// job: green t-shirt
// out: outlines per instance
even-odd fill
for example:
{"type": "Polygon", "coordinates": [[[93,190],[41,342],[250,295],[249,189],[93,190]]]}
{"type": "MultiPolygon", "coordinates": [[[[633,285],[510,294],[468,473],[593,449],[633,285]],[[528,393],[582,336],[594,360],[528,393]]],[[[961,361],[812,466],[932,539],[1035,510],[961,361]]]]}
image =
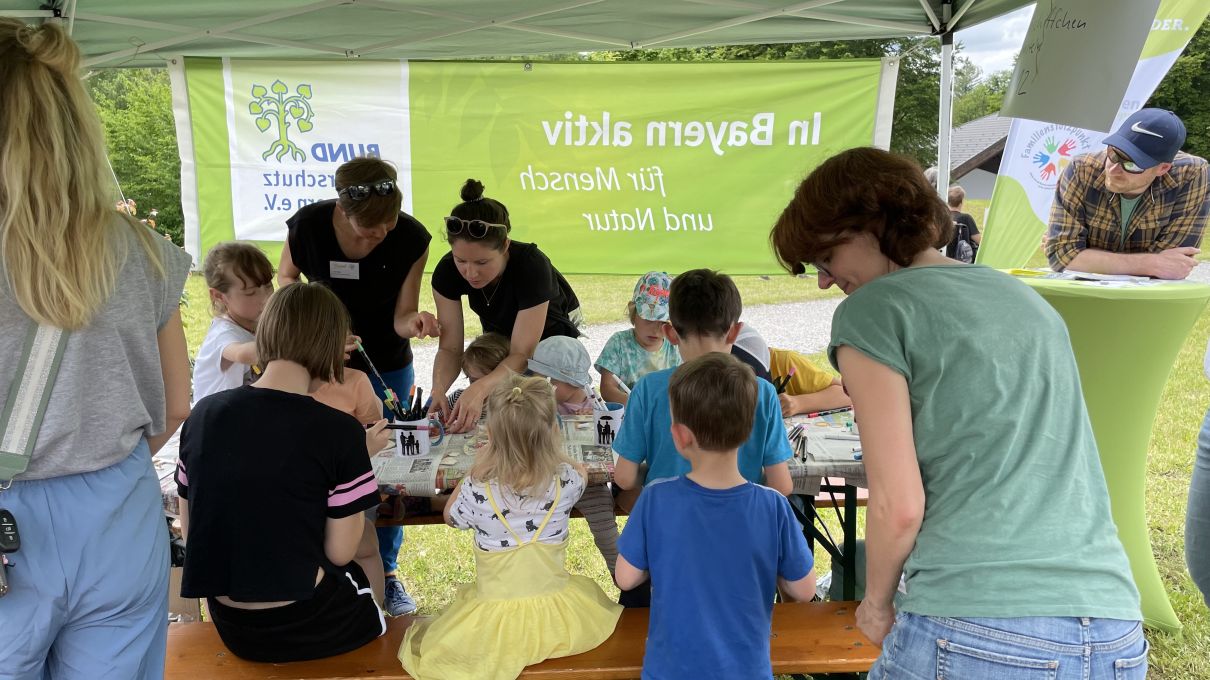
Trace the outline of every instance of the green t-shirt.
{"type": "Polygon", "coordinates": [[[1121,226],[1121,231],[1122,243],[1125,244],[1126,234],[1127,236],[1130,221],[1135,210],[1143,194],[1140,195],[1132,198],[1128,198],[1120,195],[1121,226]]]}
{"type": "Polygon", "coordinates": [[[1058,313],[1035,292],[1006,274],[977,264],[905,268],[867,283],[842,302],[834,315],[829,353],[834,366],[838,346],[849,345],[903,375],[909,387],[914,441],[926,498],[924,518],[913,549],[905,565],[907,594],[897,597],[899,610],[930,616],[977,617],[1075,616],[1141,620],[1139,595],[1110,513],[1108,492],[1082,394],[1079,377],[1066,326],[1058,313]]]}

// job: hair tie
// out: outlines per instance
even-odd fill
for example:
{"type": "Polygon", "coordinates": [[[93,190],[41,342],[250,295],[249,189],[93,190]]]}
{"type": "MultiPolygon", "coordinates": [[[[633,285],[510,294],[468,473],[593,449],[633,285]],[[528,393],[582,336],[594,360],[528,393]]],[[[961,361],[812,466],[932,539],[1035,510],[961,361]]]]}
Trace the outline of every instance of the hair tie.
{"type": "Polygon", "coordinates": [[[479,197],[471,199],[466,202],[479,202],[485,199],[487,197],[483,196],[479,196],[479,197]]]}
{"type": "Polygon", "coordinates": [[[511,391],[510,397],[518,397],[522,396],[522,390],[519,386],[514,386],[511,391]]]}

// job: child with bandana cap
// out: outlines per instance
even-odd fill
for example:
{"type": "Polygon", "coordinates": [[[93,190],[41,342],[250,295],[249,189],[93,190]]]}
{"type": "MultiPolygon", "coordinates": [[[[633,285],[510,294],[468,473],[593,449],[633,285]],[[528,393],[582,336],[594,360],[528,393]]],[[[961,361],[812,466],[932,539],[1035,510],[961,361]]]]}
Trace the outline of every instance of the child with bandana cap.
{"type": "Polygon", "coordinates": [[[596,362],[596,367],[602,378],[601,393],[606,400],[624,404],[628,402],[629,391],[639,379],[651,372],[677,367],[682,363],[678,348],[665,337],[664,328],[669,323],[668,302],[672,278],[667,272],[652,271],[643,275],[637,283],[628,305],[628,316],[634,328],[617,332],[609,338],[596,362]]]}

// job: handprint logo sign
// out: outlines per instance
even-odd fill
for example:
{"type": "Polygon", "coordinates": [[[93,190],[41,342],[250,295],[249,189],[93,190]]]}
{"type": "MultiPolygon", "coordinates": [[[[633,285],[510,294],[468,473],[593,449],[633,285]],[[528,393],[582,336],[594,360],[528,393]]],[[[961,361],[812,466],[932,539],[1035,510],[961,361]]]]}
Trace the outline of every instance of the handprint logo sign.
{"type": "Polygon", "coordinates": [[[249,104],[249,113],[255,116],[256,127],[264,134],[274,127],[277,137],[262,155],[263,160],[275,155],[279,162],[287,155],[301,162],[307,159],[306,152],[289,138],[290,128],[295,125],[299,134],[313,130],[314,111],[310,103],[313,88],[308,84],[299,84],[291,95],[288,86],[280,80],[275,80],[268,88],[258,84],[251,88],[252,100],[249,104]]]}
{"type": "Polygon", "coordinates": [[[1055,138],[1051,136],[1046,138],[1042,149],[1034,153],[1033,162],[1038,168],[1040,177],[1045,183],[1057,178],[1058,174],[1062,172],[1070,162],[1072,158],[1072,152],[1076,147],[1076,140],[1070,137],[1061,143],[1056,142],[1055,138]]]}

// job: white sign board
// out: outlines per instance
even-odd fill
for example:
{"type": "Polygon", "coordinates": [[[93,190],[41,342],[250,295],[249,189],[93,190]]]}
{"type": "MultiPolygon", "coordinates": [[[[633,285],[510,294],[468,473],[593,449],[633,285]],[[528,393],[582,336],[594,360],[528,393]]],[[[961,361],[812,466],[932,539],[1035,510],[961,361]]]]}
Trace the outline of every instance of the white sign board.
{"type": "Polygon", "coordinates": [[[1160,0],[1039,0],[1001,110],[1001,116],[1030,119],[1107,132],[1115,118],[1139,59],[1160,0]]]}

